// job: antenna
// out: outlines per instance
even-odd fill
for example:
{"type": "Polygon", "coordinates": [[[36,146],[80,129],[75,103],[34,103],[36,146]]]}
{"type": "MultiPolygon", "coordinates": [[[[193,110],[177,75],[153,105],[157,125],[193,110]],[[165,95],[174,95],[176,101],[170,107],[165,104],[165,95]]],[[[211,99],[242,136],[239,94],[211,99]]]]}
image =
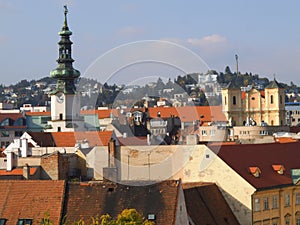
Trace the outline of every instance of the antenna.
{"type": "Polygon", "coordinates": [[[238,56],[239,55],[235,54],[236,64],[236,70],[237,76],[239,74],[238,61],[238,56]]]}

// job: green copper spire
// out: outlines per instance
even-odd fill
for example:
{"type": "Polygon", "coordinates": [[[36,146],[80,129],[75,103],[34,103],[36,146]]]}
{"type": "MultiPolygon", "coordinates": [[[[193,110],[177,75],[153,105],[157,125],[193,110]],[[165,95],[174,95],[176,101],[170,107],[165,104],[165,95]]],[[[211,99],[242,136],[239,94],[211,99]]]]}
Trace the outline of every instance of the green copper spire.
{"type": "Polygon", "coordinates": [[[57,84],[53,94],[57,93],[58,92],[62,92],[66,94],[73,94],[76,92],[75,83],[74,84],[75,80],[76,79],[80,76],[80,72],[78,70],[74,69],[72,63],[73,65],[74,60],[72,58],[72,54],[71,56],[72,50],[71,45],[73,44],[71,40],[70,39],[70,35],[71,37],[72,33],[69,29],[67,23],[67,15],[68,11],[67,6],[64,6],[64,24],[59,34],[61,36],[61,40],[58,42],[59,48],[59,58],[57,59],[58,65],[58,67],[54,70],[50,72],[50,77],[57,79],[57,84]]]}

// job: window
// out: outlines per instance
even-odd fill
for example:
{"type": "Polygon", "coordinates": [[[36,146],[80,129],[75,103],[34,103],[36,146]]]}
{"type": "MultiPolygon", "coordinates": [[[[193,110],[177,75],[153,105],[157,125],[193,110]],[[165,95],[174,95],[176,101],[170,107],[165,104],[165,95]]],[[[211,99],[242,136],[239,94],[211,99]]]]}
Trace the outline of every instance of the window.
{"type": "Polygon", "coordinates": [[[14,126],[24,126],[25,124],[25,120],[23,118],[19,118],[14,122],[14,126]]]}
{"type": "Polygon", "coordinates": [[[206,130],[202,130],[202,132],[201,130],[202,136],[207,136],[207,131],[206,130]]]}
{"type": "Polygon", "coordinates": [[[255,198],[254,201],[254,211],[260,211],[260,199],[259,198],[255,198]]]}
{"type": "Polygon", "coordinates": [[[31,225],[32,223],[32,219],[18,219],[17,225],[31,225]]]}
{"type": "Polygon", "coordinates": [[[23,133],[22,131],[15,131],[15,137],[21,137],[23,133]]]}
{"type": "Polygon", "coordinates": [[[9,137],[9,131],[2,131],[1,133],[1,137],[9,137]]]}
{"type": "Polygon", "coordinates": [[[251,100],[255,100],[255,97],[252,97],[251,100]]]}
{"type": "Polygon", "coordinates": [[[272,208],[274,209],[278,208],[278,196],[277,195],[273,195],[272,198],[272,208]]]}
{"type": "Polygon", "coordinates": [[[236,96],[233,96],[233,105],[236,105],[236,96]]]}
{"type": "Polygon", "coordinates": [[[273,99],[273,95],[271,95],[270,98],[270,103],[273,104],[274,100],[273,99]]]}
{"type": "Polygon", "coordinates": [[[285,225],[290,225],[290,216],[285,216],[285,225]]]}
{"type": "Polygon", "coordinates": [[[300,225],[300,213],[298,210],[295,215],[296,225],[300,225]]]}
{"type": "Polygon", "coordinates": [[[264,197],[263,202],[264,206],[264,210],[269,210],[269,201],[268,197],[264,197]]]}
{"type": "Polygon", "coordinates": [[[210,134],[211,136],[215,136],[216,131],[214,130],[210,130],[210,134]]]}
{"type": "Polygon", "coordinates": [[[282,104],[282,96],[280,94],[280,104],[282,104]]]}
{"type": "Polygon", "coordinates": [[[270,224],[275,225],[279,225],[279,219],[278,218],[274,218],[273,220],[272,218],[272,223],[270,224]]]}
{"type": "Polygon", "coordinates": [[[5,225],[6,221],[6,219],[2,218],[0,218],[0,225],[5,225]]]}
{"type": "Polygon", "coordinates": [[[300,192],[296,193],[296,205],[299,205],[300,203],[300,192]]]}
{"type": "Polygon", "coordinates": [[[224,100],[226,106],[227,104],[227,99],[225,95],[224,100]]]}
{"type": "Polygon", "coordinates": [[[1,126],[9,126],[10,124],[10,120],[11,119],[7,118],[3,120],[2,119],[1,126]]]}
{"type": "Polygon", "coordinates": [[[291,194],[287,193],[285,195],[285,206],[290,206],[290,195],[291,194]]]}

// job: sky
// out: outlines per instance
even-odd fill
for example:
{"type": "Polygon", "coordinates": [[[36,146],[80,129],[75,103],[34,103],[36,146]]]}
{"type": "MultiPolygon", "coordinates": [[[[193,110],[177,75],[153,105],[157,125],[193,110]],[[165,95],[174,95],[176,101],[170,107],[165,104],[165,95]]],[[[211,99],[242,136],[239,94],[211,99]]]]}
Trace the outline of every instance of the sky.
{"type": "MultiPolygon", "coordinates": [[[[233,72],[235,68],[235,54],[238,54],[239,69],[242,73],[249,72],[271,79],[275,76],[278,81],[288,83],[293,82],[300,85],[300,1],[294,0],[287,1],[271,0],[228,0],[224,1],[220,0],[162,1],[155,0],[149,1],[104,1],[100,0],[78,1],[54,0],[34,1],[0,0],[0,48],[1,84],[7,85],[16,83],[23,79],[36,80],[49,75],[50,71],[56,68],[57,64],[59,32],[63,24],[63,5],[67,4],[69,9],[68,20],[69,27],[72,32],[74,67],[81,71],[82,76],[97,78],[102,82],[109,80],[129,83],[139,78],[150,77],[174,77],[183,72],[197,72],[197,66],[188,71],[183,69],[182,61],[198,63],[193,59],[197,56],[206,68],[222,71],[229,65],[233,72]],[[144,53],[149,50],[149,43],[156,45],[152,48],[154,53],[145,57],[144,53]],[[88,73],[96,62],[98,66],[96,71],[92,71],[93,75],[88,73]],[[114,67],[111,71],[106,69],[108,64],[114,67]],[[116,66],[115,62],[123,62],[116,66]],[[160,58],[163,53],[165,59],[160,58]]],[[[199,70],[203,69],[200,65],[199,70]]]]}

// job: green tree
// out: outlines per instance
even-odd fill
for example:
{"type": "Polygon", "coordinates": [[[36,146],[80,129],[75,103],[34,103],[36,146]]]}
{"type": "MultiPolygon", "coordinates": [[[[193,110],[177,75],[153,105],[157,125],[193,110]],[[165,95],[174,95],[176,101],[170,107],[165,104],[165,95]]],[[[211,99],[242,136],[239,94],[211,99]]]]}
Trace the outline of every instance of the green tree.
{"type": "Polygon", "coordinates": [[[149,221],[144,219],[141,214],[138,213],[136,209],[125,209],[119,214],[117,219],[115,220],[112,219],[108,214],[101,216],[100,221],[101,221],[100,225],[154,225],[154,222],[149,221]]]}

